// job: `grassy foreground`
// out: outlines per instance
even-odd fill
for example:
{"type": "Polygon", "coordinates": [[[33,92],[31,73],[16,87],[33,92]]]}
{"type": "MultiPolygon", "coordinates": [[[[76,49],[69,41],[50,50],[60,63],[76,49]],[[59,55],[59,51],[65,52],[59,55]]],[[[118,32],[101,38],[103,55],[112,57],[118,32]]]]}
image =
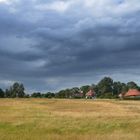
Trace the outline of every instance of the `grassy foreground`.
{"type": "Polygon", "coordinates": [[[135,101],[101,100],[65,100],[49,99],[51,100],[45,99],[0,99],[0,140],[113,140],[140,140],[140,101],[135,101]]]}

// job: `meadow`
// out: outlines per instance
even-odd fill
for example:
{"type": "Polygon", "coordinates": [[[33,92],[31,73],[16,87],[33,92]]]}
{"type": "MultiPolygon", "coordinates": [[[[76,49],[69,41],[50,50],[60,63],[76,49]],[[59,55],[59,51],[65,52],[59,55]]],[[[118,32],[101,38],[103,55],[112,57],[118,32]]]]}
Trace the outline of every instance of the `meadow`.
{"type": "Polygon", "coordinates": [[[84,100],[86,99],[79,100],[69,99],[71,100],[61,99],[0,99],[0,140],[113,140],[140,140],[140,101],[132,101],[110,100],[84,100]]]}

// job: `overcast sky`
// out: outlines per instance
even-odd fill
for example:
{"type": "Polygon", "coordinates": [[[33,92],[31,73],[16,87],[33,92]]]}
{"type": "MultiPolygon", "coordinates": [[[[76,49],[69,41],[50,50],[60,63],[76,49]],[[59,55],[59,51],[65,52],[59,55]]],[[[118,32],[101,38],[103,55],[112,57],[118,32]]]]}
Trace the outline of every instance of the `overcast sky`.
{"type": "Polygon", "coordinates": [[[28,91],[57,91],[64,88],[89,84],[96,83],[105,76],[109,76],[116,80],[122,81],[123,82],[134,81],[140,84],[140,0],[0,0],[0,87],[5,88],[12,84],[15,81],[23,83],[28,91]]]}

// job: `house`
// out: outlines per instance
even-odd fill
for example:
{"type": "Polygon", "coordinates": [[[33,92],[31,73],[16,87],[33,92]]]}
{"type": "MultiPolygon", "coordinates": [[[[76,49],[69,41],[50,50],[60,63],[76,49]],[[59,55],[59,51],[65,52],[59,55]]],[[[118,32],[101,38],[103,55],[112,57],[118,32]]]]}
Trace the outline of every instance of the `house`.
{"type": "Polygon", "coordinates": [[[136,89],[130,89],[125,95],[124,93],[124,98],[139,98],[140,100],[140,91],[139,91],[136,89]]]}
{"type": "Polygon", "coordinates": [[[136,89],[130,89],[127,93],[123,94],[120,94],[119,97],[123,99],[140,99],[140,91],[136,89]]]}
{"type": "Polygon", "coordinates": [[[91,99],[95,98],[96,94],[94,90],[92,89],[90,89],[86,94],[86,99],[91,99]]]}

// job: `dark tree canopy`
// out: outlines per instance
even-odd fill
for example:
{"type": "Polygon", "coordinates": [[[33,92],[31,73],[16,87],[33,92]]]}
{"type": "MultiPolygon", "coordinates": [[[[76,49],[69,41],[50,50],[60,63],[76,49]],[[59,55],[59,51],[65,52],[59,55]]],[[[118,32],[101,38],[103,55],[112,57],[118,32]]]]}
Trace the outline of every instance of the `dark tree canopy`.
{"type": "Polygon", "coordinates": [[[132,82],[128,82],[127,85],[128,89],[138,89],[138,86],[135,82],[131,81],[132,82]]]}
{"type": "Polygon", "coordinates": [[[111,93],[113,88],[113,81],[110,77],[106,77],[102,79],[98,84],[99,93],[102,95],[103,94],[107,93],[111,93]]]}
{"type": "Polygon", "coordinates": [[[5,95],[3,90],[0,88],[0,98],[4,98],[5,95]]]}
{"type": "Polygon", "coordinates": [[[18,82],[14,83],[12,87],[11,86],[11,91],[12,97],[18,97],[23,98],[25,94],[24,92],[24,88],[23,84],[17,83],[18,82]]]}
{"type": "Polygon", "coordinates": [[[25,91],[24,93],[25,88],[24,90],[24,85],[17,82],[16,82],[11,86],[10,87],[10,88],[5,90],[5,97],[10,98],[14,98],[18,97],[21,98],[25,97],[25,91]]]}
{"type": "Polygon", "coordinates": [[[37,98],[41,98],[42,96],[40,92],[36,92],[32,94],[31,97],[37,98]]]}
{"type": "Polygon", "coordinates": [[[123,84],[120,82],[114,82],[113,85],[113,94],[116,95],[120,94],[122,92],[122,88],[123,84]]]}

